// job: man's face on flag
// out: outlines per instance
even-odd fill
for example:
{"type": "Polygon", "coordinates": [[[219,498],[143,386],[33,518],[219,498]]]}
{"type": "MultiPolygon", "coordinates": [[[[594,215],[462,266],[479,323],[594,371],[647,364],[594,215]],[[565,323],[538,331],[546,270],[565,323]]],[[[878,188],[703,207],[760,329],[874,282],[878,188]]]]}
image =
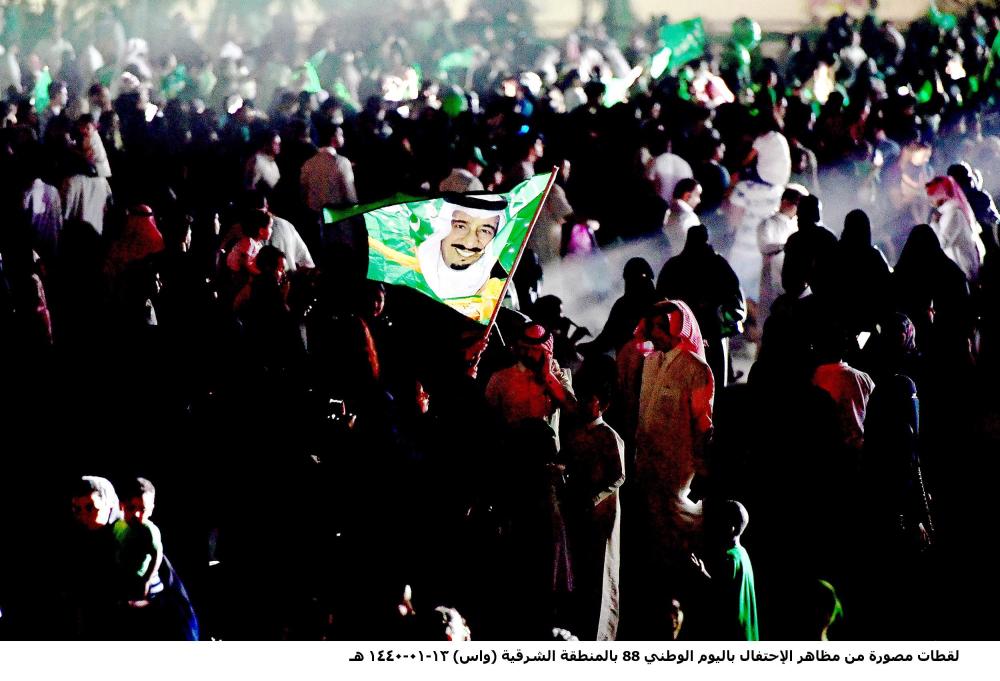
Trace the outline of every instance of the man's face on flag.
{"type": "Polygon", "coordinates": [[[500,219],[499,215],[482,218],[474,217],[460,209],[456,209],[452,216],[450,233],[441,241],[441,252],[444,263],[451,269],[462,270],[467,268],[479,260],[482,256],[486,247],[495,236],[498,230],[500,219]]]}

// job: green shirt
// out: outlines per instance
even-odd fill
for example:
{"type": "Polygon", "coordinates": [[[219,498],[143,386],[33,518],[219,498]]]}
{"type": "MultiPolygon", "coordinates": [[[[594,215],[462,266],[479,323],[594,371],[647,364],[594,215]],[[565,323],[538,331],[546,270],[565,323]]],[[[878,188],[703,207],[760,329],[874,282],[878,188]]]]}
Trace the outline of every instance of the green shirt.
{"type": "MultiPolygon", "coordinates": [[[[732,569],[730,573],[726,575],[729,581],[727,585],[727,594],[734,596],[738,593],[738,616],[739,628],[737,632],[741,640],[755,641],[759,640],[753,571],[749,556],[743,546],[737,545],[727,551],[725,560],[727,568],[731,565],[732,569]]],[[[732,601],[728,601],[726,605],[727,611],[737,605],[732,601]]]]}
{"type": "Polygon", "coordinates": [[[160,531],[151,521],[146,520],[139,524],[130,523],[125,520],[117,520],[113,526],[113,530],[117,545],[117,557],[119,566],[125,574],[139,578],[144,577],[149,567],[155,553],[162,553],[162,543],[160,531]]]}

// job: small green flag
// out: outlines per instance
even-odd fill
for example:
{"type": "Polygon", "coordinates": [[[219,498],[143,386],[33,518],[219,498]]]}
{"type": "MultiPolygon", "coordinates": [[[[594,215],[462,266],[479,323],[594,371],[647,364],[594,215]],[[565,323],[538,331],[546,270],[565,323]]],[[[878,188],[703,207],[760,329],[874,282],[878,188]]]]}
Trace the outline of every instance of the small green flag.
{"type": "Polygon", "coordinates": [[[449,71],[460,69],[470,69],[474,65],[476,57],[476,53],[475,49],[470,47],[465,49],[448,53],[441,57],[438,61],[436,67],[437,73],[446,75],[449,71]]]}
{"type": "Polygon", "coordinates": [[[338,79],[333,83],[332,95],[338,99],[342,104],[356,112],[360,110],[360,104],[353,99],[347,87],[342,80],[338,79]]]}
{"type": "Polygon", "coordinates": [[[695,18],[678,23],[666,25],[659,29],[659,35],[664,47],[670,50],[668,66],[672,71],[687,63],[704,55],[707,47],[707,40],[702,18],[695,18]]]}
{"type": "Polygon", "coordinates": [[[319,92],[322,88],[316,67],[310,62],[306,62],[300,71],[304,76],[304,81],[302,90],[309,93],[314,93],[319,92]]]}
{"type": "Polygon", "coordinates": [[[536,214],[544,200],[551,172],[525,180],[506,194],[486,194],[446,195],[442,197],[375,207],[371,205],[324,211],[324,222],[330,224],[354,215],[363,215],[369,243],[368,279],[413,288],[484,325],[492,318],[536,214]]]}
{"type": "Polygon", "coordinates": [[[95,80],[105,86],[110,88],[117,76],[120,75],[117,66],[113,64],[107,64],[97,69],[95,76],[95,80]]]}
{"type": "Polygon", "coordinates": [[[317,71],[326,58],[327,54],[328,54],[326,49],[321,49],[314,54],[307,60],[317,71]]]}
{"type": "Polygon", "coordinates": [[[299,68],[294,71],[293,78],[297,80],[302,79],[303,83],[302,90],[311,94],[318,92],[322,89],[321,81],[319,76],[318,69],[325,59],[327,54],[327,50],[323,49],[314,54],[299,68]]]}
{"type": "Polygon", "coordinates": [[[1000,54],[1000,33],[994,39],[987,57],[987,64],[984,70],[983,77],[983,83],[988,85],[991,81],[996,60],[1000,54]]]}
{"type": "Polygon", "coordinates": [[[188,81],[185,64],[179,64],[175,69],[163,77],[161,83],[161,89],[164,95],[168,99],[172,99],[176,97],[187,87],[188,81]]]}
{"type": "Polygon", "coordinates": [[[920,89],[916,94],[916,98],[919,103],[924,104],[930,101],[934,93],[934,83],[930,80],[926,80],[920,89]]]}

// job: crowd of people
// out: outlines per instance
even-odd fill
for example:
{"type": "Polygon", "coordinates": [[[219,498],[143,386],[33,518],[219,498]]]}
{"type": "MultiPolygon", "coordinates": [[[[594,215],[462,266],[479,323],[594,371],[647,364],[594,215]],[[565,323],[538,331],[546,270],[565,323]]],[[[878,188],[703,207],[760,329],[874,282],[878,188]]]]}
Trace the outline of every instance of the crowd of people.
{"type": "Polygon", "coordinates": [[[430,0],[390,17],[332,14],[305,40],[289,16],[225,17],[199,36],[180,14],[140,23],[126,2],[71,24],[66,10],[5,5],[0,58],[4,113],[0,139],[0,320],[4,561],[0,562],[0,632],[7,638],[353,639],[690,640],[993,638],[997,634],[986,544],[1000,412],[996,190],[1000,190],[999,12],[978,3],[958,17],[932,10],[906,28],[869,14],[834,18],[822,30],[763,46],[760,26],[746,18],[685,63],[654,69],[666,16],[634,27],[620,16],[549,42],[535,36],[526,3],[477,0],[461,22],[430,0]],[[323,210],[481,190],[501,193],[552,167],[559,171],[494,326],[481,325],[414,290],[367,280],[367,239],[354,218],[332,223],[323,210]],[[625,291],[592,341],[561,314],[564,301],[545,292],[544,270],[643,240],[654,245],[660,262],[634,257],[624,267],[625,291]],[[730,342],[753,348],[746,377],[732,365],[730,342]]]}

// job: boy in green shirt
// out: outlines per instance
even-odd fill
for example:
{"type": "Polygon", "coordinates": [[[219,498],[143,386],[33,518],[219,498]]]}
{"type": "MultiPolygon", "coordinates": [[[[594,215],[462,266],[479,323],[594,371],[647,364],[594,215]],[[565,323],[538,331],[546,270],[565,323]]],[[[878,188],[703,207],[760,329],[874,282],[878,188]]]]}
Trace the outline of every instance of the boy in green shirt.
{"type": "Polygon", "coordinates": [[[160,531],[149,519],[154,509],[155,489],[149,481],[140,477],[123,488],[121,507],[125,518],[115,522],[113,528],[117,549],[117,562],[121,576],[124,599],[133,607],[143,607],[149,604],[149,599],[164,590],[158,574],[164,556],[160,531]]]}
{"type": "Polygon", "coordinates": [[[705,502],[705,518],[707,562],[711,567],[712,575],[697,558],[693,556],[705,575],[712,580],[711,589],[719,640],[740,640],[755,641],[759,640],[753,569],[747,552],[740,542],[740,538],[749,523],[749,516],[745,507],[739,501],[728,500],[720,502],[705,502]]]}

